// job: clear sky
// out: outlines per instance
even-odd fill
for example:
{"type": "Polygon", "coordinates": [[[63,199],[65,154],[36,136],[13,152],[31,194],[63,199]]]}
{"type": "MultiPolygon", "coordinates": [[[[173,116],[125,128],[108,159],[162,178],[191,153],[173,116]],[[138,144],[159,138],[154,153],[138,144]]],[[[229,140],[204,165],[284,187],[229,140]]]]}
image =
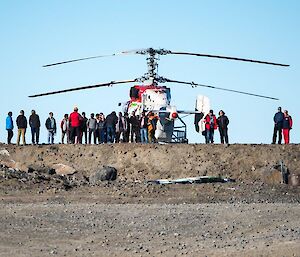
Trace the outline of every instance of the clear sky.
{"type": "MultiPolygon", "coordinates": [[[[118,80],[134,79],[146,73],[145,57],[140,55],[120,56],[80,62],[43,69],[42,65],[53,62],[89,56],[114,53],[126,50],[151,47],[182,51],[242,57],[291,64],[289,68],[187,56],[162,56],[159,67],[159,75],[176,80],[191,81],[221,87],[278,97],[281,101],[275,101],[208,89],[168,84],[171,88],[172,104],[183,110],[194,110],[196,95],[201,94],[209,97],[216,113],[222,108],[230,119],[229,134],[231,143],[271,143],[273,128],[273,116],[278,106],[288,109],[294,120],[294,127],[291,133],[291,141],[298,144],[300,140],[299,112],[300,48],[300,1],[290,1],[259,0],[245,1],[239,0],[217,1],[188,0],[184,1],[158,0],[147,1],[139,0],[100,0],[78,1],[74,0],[30,1],[18,1],[2,0],[0,4],[0,27],[1,47],[0,78],[2,93],[0,119],[2,123],[0,134],[0,141],[6,142],[5,119],[7,112],[12,110],[14,121],[20,110],[24,108],[27,118],[32,108],[37,111],[43,124],[41,138],[41,142],[47,142],[44,123],[51,110],[59,123],[65,113],[70,113],[74,105],[78,105],[80,111],[88,113],[101,111],[107,114],[114,110],[119,111],[117,103],[127,101],[130,85],[117,85],[111,88],[102,88],[59,95],[30,99],[28,95],[54,90],[118,80]]],[[[193,116],[186,118],[190,142],[204,143],[204,138],[194,131],[193,116]]],[[[30,132],[28,131],[26,140],[30,143],[30,132]]],[[[60,139],[60,132],[56,139],[60,139]]]]}

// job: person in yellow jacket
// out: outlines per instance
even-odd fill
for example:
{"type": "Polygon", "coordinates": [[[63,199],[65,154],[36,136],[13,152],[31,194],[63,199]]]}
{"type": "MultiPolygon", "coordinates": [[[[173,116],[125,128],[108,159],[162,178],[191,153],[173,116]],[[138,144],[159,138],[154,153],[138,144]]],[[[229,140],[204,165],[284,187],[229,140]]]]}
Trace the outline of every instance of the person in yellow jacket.
{"type": "Polygon", "coordinates": [[[149,112],[148,125],[148,135],[149,143],[153,143],[157,142],[156,138],[155,137],[155,132],[158,119],[158,116],[153,113],[154,112],[149,112]]]}

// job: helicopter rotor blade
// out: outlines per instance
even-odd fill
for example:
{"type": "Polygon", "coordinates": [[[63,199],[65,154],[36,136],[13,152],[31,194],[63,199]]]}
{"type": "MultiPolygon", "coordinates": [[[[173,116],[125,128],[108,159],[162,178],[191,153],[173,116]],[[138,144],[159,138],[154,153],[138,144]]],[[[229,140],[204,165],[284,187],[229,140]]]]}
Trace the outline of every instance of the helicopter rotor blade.
{"type": "Polygon", "coordinates": [[[280,99],[276,98],[268,96],[261,95],[252,93],[241,91],[230,89],[218,87],[208,85],[200,84],[192,82],[176,81],[178,80],[165,79],[165,82],[167,82],[183,84],[191,85],[193,87],[203,87],[220,90],[237,93],[247,95],[263,98],[274,100],[278,100],[280,99]]]}
{"type": "Polygon", "coordinates": [[[136,54],[141,50],[131,50],[127,51],[124,51],[117,53],[105,55],[102,55],[87,57],[75,59],[53,63],[41,66],[43,67],[47,67],[59,65],[64,64],[75,62],[87,60],[101,58],[105,57],[109,57],[121,55],[130,54],[136,54]]]}
{"type": "Polygon", "coordinates": [[[206,54],[198,53],[180,52],[168,51],[168,54],[181,55],[189,55],[201,57],[215,58],[231,60],[249,62],[262,64],[273,65],[278,66],[289,67],[290,65],[278,63],[271,62],[265,61],[256,60],[250,59],[241,58],[225,56],[215,55],[206,54]]]}
{"type": "Polygon", "coordinates": [[[116,81],[110,81],[112,82],[98,84],[86,86],[73,88],[61,90],[49,92],[39,94],[31,95],[28,97],[32,98],[44,96],[50,95],[63,93],[75,91],[89,89],[101,87],[111,86],[117,84],[123,84],[128,83],[135,82],[138,80],[136,79],[132,80],[116,81]]]}

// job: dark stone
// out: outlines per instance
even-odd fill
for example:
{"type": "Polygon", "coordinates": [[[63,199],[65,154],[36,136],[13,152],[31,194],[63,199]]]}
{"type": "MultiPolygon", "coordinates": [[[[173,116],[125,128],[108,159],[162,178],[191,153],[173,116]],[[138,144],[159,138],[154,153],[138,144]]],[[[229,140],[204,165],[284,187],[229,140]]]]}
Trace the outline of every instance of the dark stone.
{"type": "Polygon", "coordinates": [[[90,184],[95,185],[96,185],[101,181],[111,181],[116,180],[117,176],[117,170],[113,167],[107,166],[103,166],[103,168],[95,172],[90,175],[89,180],[90,184]]]}

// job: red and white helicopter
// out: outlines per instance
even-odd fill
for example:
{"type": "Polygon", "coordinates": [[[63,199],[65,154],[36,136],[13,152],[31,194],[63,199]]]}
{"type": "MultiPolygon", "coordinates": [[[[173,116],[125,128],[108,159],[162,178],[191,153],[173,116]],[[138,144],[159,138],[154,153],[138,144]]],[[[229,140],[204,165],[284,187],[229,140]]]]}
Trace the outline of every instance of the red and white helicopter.
{"type": "Polygon", "coordinates": [[[73,88],[32,95],[28,97],[37,97],[88,89],[110,86],[117,84],[136,83],[140,83],[130,88],[130,100],[124,104],[124,111],[130,115],[134,111],[138,116],[144,111],[149,112],[151,111],[157,114],[159,118],[155,135],[158,140],[162,142],[176,142],[187,143],[186,132],[186,125],[179,115],[184,114],[195,114],[195,128],[198,133],[204,130],[202,118],[210,111],[210,101],[206,96],[198,95],[196,101],[195,111],[190,111],[178,110],[175,105],[171,105],[171,97],[170,88],[165,86],[159,85],[165,83],[176,83],[189,85],[193,87],[205,87],[213,89],[228,91],[236,93],[275,100],[279,100],[277,98],[229,89],[189,82],[174,80],[162,77],[157,74],[158,62],[160,56],[169,54],[176,55],[188,55],[202,57],[215,58],[256,63],[288,67],[289,65],[271,62],[232,57],[205,54],[184,52],[179,52],[162,49],[147,48],[139,50],[126,51],[114,54],[95,56],[71,60],[44,65],[43,67],[47,67],[80,61],[117,55],[132,54],[147,55],[147,61],[148,71],[141,77],[130,80],[114,81],[98,84],[73,88]],[[182,126],[177,127],[173,126],[176,119],[182,122],[182,126]]]}

